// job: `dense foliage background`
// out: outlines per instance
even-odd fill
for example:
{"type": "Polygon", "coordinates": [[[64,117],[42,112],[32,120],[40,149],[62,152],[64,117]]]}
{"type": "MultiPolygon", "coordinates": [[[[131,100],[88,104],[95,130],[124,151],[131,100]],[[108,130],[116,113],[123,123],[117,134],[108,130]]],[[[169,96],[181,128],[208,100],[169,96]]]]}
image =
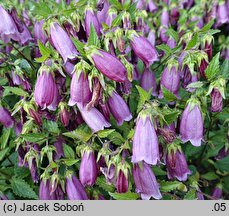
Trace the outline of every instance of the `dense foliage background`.
{"type": "Polygon", "coordinates": [[[229,122],[228,91],[229,53],[229,1],[204,0],[174,1],[139,0],[135,2],[130,0],[108,0],[50,1],[15,0],[11,1],[0,1],[0,172],[0,199],[165,199],[227,199],[229,191],[229,137],[228,126],[229,122]]]}

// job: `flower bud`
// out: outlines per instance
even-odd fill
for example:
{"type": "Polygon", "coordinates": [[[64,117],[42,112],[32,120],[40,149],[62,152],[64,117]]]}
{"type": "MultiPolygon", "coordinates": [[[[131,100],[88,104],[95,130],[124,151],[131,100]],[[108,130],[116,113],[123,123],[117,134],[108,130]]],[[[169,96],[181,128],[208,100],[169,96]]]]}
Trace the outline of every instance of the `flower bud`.
{"type": "Polygon", "coordinates": [[[150,12],[156,12],[157,11],[157,7],[154,2],[153,0],[148,0],[148,8],[150,12]]]}
{"type": "Polygon", "coordinates": [[[109,109],[112,114],[114,117],[116,121],[119,126],[123,124],[124,121],[130,121],[132,119],[132,115],[130,111],[128,106],[121,96],[114,91],[113,91],[111,96],[108,99],[108,103],[109,109]]]}
{"type": "Polygon", "coordinates": [[[161,18],[161,25],[167,27],[169,26],[169,14],[167,9],[165,7],[162,11],[161,18]]]}
{"type": "Polygon", "coordinates": [[[54,80],[53,76],[50,72],[42,71],[38,78],[37,79],[35,86],[35,88],[34,95],[36,104],[40,106],[43,110],[44,109],[52,103],[54,99],[54,97],[56,93],[56,84],[54,80]]]}
{"type": "Polygon", "coordinates": [[[105,129],[103,128],[105,127],[109,127],[111,126],[109,122],[107,122],[105,118],[97,109],[93,107],[89,110],[81,104],[77,104],[78,107],[82,116],[82,117],[87,124],[92,130],[93,132],[97,132],[97,131],[105,129]]]}
{"type": "Polygon", "coordinates": [[[211,93],[211,97],[212,101],[211,106],[211,111],[214,112],[221,112],[223,107],[223,98],[220,92],[217,88],[214,88],[212,92],[211,93]]]}
{"type": "Polygon", "coordinates": [[[12,116],[11,115],[11,114],[6,108],[0,107],[0,122],[4,127],[8,128],[12,128],[14,124],[14,120],[12,116]]]}
{"type": "Polygon", "coordinates": [[[145,37],[141,36],[140,36],[133,34],[130,42],[134,52],[145,64],[147,68],[156,61],[158,61],[158,55],[156,50],[152,45],[145,37]]]}
{"type": "Polygon", "coordinates": [[[93,53],[92,54],[92,59],[96,68],[108,78],[117,82],[125,82],[127,79],[127,72],[125,67],[119,59],[112,55],[102,50],[97,50],[93,53]]]}
{"type": "Polygon", "coordinates": [[[56,152],[54,154],[54,159],[57,160],[58,160],[62,157],[64,157],[64,152],[63,147],[64,139],[62,137],[58,137],[55,143],[54,144],[55,149],[56,147],[56,152]]]}
{"type": "Polygon", "coordinates": [[[190,141],[191,142],[193,146],[199,146],[201,145],[201,141],[203,137],[203,130],[204,130],[202,113],[201,112],[198,103],[195,103],[189,102],[187,106],[185,108],[182,114],[180,124],[180,130],[181,140],[184,142],[190,141]]]}
{"type": "Polygon", "coordinates": [[[73,43],[66,32],[63,29],[58,23],[52,23],[51,26],[50,31],[50,35],[52,43],[56,49],[60,54],[62,57],[64,61],[64,63],[66,63],[68,59],[75,59],[78,54],[78,53],[73,43]]]}
{"type": "Polygon", "coordinates": [[[68,104],[69,106],[73,106],[77,103],[81,103],[84,105],[90,101],[92,96],[92,93],[90,89],[89,84],[88,76],[86,73],[82,72],[80,72],[80,74],[77,72],[75,72],[72,77],[70,89],[70,99],[68,104]]]}
{"type": "Polygon", "coordinates": [[[143,73],[140,81],[140,85],[144,90],[148,92],[151,88],[152,90],[152,94],[153,96],[157,96],[156,87],[157,89],[156,81],[155,77],[153,71],[152,73],[149,69],[145,69],[143,73]]]}
{"type": "Polygon", "coordinates": [[[177,149],[173,150],[172,148],[172,150],[167,152],[166,156],[166,160],[167,174],[169,179],[173,179],[177,178],[180,181],[186,181],[188,177],[189,174],[191,174],[190,170],[188,168],[187,162],[184,154],[182,150],[177,149]]]}
{"type": "Polygon", "coordinates": [[[223,2],[219,2],[218,6],[217,15],[217,24],[218,26],[222,25],[226,23],[229,23],[229,15],[227,6],[225,1],[221,1],[223,2]]]}
{"type": "Polygon", "coordinates": [[[55,200],[53,196],[50,195],[50,181],[48,180],[42,180],[39,187],[39,199],[42,200],[55,200]]]}
{"type": "Polygon", "coordinates": [[[155,46],[156,42],[156,38],[155,31],[154,30],[150,30],[150,31],[147,38],[148,40],[152,45],[153,46],[155,46]]]}
{"type": "Polygon", "coordinates": [[[88,199],[87,195],[83,186],[78,179],[74,176],[68,176],[66,180],[66,192],[69,200],[88,200],[88,199]]]}
{"type": "Polygon", "coordinates": [[[62,123],[64,126],[65,127],[67,127],[69,123],[70,119],[70,114],[66,108],[63,108],[60,112],[60,119],[62,123]]]}
{"type": "Polygon", "coordinates": [[[97,167],[95,155],[93,151],[91,150],[85,150],[83,154],[80,166],[79,175],[80,180],[83,186],[89,185],[87,186],[92,186],[95,184],[97,176],[97,167]]]}
{"type": "Polygon", "coordinates": [[[138,116],[133,140],[133,150],[132,163],[137,163],[143,161],[144,161],[149,164],[156,165],[160,159],[159,156],[159,147],[158,140],[154,126],[152,121],[148,115],[145,116],[140,114],[140,116],[138,116]]]}
{"type": "Polygon", "coordinates": [[[29,110],[29,115],[33,118],[38,125],[41,126],[42,122],[41,118],[38,112],[31,108],[29,108],[28,112],[29,110]]]}
{"type": "Polygon", "coordinates": [[[215,200],[221,199],[223,194],[222,188],[222,184],[221,186],[220,184],[216,186],[213,191],[212,196],[215,200]]]}
{"type": "Polygon", "coordinates": [[[18,14],[16,8],[12,8],[10,12],[10,14],[14,22],[17,27],[19,33],[22,33],[24,31],[24,27],[23,22],[19,19],[18,14]]]}
{"type": "Polygon", "coordinates": [[[125,176],[125,175],[121,169],[120,169],[118,173],[117,179],[116,182],[116,188],[118,193],[126,193],[128,191],[128,187],[129,185],[127,176],[125,176]]]}
{"type": "Polygon", "coordinates": [[[90,34],[90,29],[92,24],[93,25],[96,32],[98,36],[99,37],[101,33],[100,34],[100,29],[101,27],[96,14],[93,10],[94,9],[89,8],[87,10],[86,8],[85,17],[85,29],[87,38],[88,38],[90,34]]]}
{"type": "Polygon", "coordinates": [[[136,192],[139,193],[140,193],[142,199],[144,200],[148,200],[152,197],[155,199],[161,199],[162,197],[159,188],[159,184],[158,184],[155,176],[151,168],[147,163],[143,162],[141,167],[139,164],[135,164],[133,170],[133,176],[136,188],[136,192]]]}

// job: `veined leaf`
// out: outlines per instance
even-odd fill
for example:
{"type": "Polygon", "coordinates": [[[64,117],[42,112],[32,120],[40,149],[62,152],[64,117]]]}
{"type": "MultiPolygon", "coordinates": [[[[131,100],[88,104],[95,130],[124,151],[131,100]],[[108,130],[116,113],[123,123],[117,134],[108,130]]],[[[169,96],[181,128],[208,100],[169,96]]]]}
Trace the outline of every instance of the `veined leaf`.
{"type": "Polygon", "coordinates": [[[212,79],[212,78],[216,77],[220,70],[220,66],[219,59],[220,53],[217,53],[212,59],[205,71],[205,74],[208,80],[212,79]]]}

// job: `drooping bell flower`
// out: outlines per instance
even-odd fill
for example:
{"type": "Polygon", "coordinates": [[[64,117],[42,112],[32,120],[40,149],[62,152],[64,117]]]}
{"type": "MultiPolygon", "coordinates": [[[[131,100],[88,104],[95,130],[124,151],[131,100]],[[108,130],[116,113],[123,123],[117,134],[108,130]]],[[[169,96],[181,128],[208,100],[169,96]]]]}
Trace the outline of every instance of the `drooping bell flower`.
{"type": "Polygon", "coordinates": [[[96,160],[94,152],[90,149],[85,149],[87,150],[84,150],[82,158],[80,165],[79,176],[81,182],[83,186],[92,186],[95,184],[97,177],[97,167],[96,160]]]}
{"type": "Polygon", "coordinates": [[[59,92],[56,84],[55,83],[54,92],[54,97],[52,102],[48,107],[47,105],[47,109],[52,110],[50,111],[55,111],[56,110],[59,103],[61,99],[61,95],[60,97],[59,92]]]}
{"type": "Polygon", "coordinates": [[[150,12],[154,12],[157,11],[157,7],[155,3],[154,4],[154,0],[148,0],[148,8],[150,12]]]}
{"type": "Polygon", "coordinates": [[[98,132],[96,131],[102,130],[106,127],[110,127],[111,126],[109,122],[107,122],[105,118],[97,109],[93,107],[89,110],[81,104],[77,104],[78,107],[82,116],[82,117],[87,124],[92,130],[94,132],[98,132]]]}
{"type": "Polygon", "coordinates": [[[83,186],[80,182],[76,177],[77,176],[72,176],[71,174],[67,176],[66,183],[66,192],[69,200],[88,200],[88,197],[83,186]]]}
{"type": "Polygon", "coordinates": [[[44,45],[47,41],[47,38],[45,34],[43,29],[44,21],[45,20],[39,20],[41,21],[36,21],[34,25],[34,35],[35,41],[36,43],[39,39],[44,45]]]}
{"type": "Polygon", "coordinates": [[[169,38],[166,33],[167,32],[167,28],[163,26],[161,26],[159,30],[159,34],[160,38],[163,43],[167,43],[167,42],[169,38]]]}
{"type": "Polygon", "coordinates": [[[17,27],[19,33],[22,33],[24,31],[24,27],[23,23],[18,16],[18,14],[16,8],[12,8],[10,12],[8,13],[10,14],[12,19],[13,19],[14,22],[17,27]]]}
{"type": "Polygon", "coordinates": [[[99,102],[99,103],[98,105],[99,109],[108,122],[109,122],[111,113],[110,114],[110,110],[109,107],[107,103],[99,102]]]}
{"type": "Polygon", "coordinates": [[[18,150],[17,148],[18,156],[18,166],[21,167],[25,166],[26,168],[28,165],[29,164],[25,164],[24,161],[25,156],[26,152],[24,148],[23,149],[22,145],[19,145],[18,150]]]}
{"type": "Polygon", "coordinates": [[[133,176],[136,188],[136,192],[139,193],[140,193],[142,199],[144,200],[148,200],[152,197],[155,199],[161,199],[162,197],[162,196],[159,189],[159,184],[158,184],[155,176],[151,168],[147,163],[143,162],[141,166],[138,164],[134,164],[133,171],[133,176]]]}
{"type": "Polygon", "coordinates": [[[116,188],[118,193],[126,193],[128,190],[129,183],[128,180],[128,172],[126,175],[122,170],[121,168],[118,172],[117,178],[116,181],[116,188]]]}
{"type": "Polygon", "coordinates": [[[167,42],[167,45],[172,49],[176,47],[176,41],[171,37],[170,37],[167,42]]]}
{"type": "MultiPolygon", "coordinates": [[[[180,76],[178,70],[178,66],[176,65],[173,66],[169,69],[168,65],[164,70],[162,74],[161,79],[160,85],[162,86],[171,92],[177,97],[179,97],[178,92],[179,92],[180,84],[180,76]]],[[[162,96],[162,92],[160,92],[161,97],[162,96]]]]}
{"type": "Polygon", "coordinates": [[[51,196],[50,185],[50,181],[47,179],[43,179],[40,184],[39,189],[39,199],[42,200],[55,200],[55,198],[52,194],[51,196]]]}
{"type": "Polygon", "coordinates": [[[98,36],[98,38],[101,34],[100,29],[101,27],[96,14],[93,10],[92,8],[87,8],[85,14],[85,29],[87,38],[88,38],[90,34],[90,29],[92,24],[93,25],[96,32],[98,36]]]}
{"type": "Polygon", "coordinates": [[[36,104],[40,106],[43,110],[44,109],[52,103],[54,99],[54,97],[56,93],[56,88],[57,88],[52,74],[51,72],[47,72],[44,70],[42,70],[40,75],[38,77],[36,82],[35,87],[34,95],[36,104]]]}
{"type": "Polygon", "coordinates": [[[74,68],[74,64],[68,61],[67,61],[64,66],[64,69],[67,74],[71,77],[73,76],[74,68]]]}
{"type": "Polygon", "coordinates": [[[148,69],[146,68],[143,73],[140,81],[140,85],[144,90],[148,92],[151,88],[152,90],[152,94],[153,96],[157,96],[156,87],[157,89],[156,81],[155,77],[153,72],[152,72],[148,69]]]}
{"type": "Polygon", "coordinates": [[[217,88],[214,88],[211,93],[211,97],[212,101],[211,104],[211,111],[214,112],[221,112],[223,107],[223,98],[220,92],[217,88]]]}
{"type": "Polygon", "coordinates": [[[114,91],[113,91],[111,95],[108,99],[108,103],[109,109],[112,114],[114,117],[116,121],[119,126],[123,124],[124,121],[130,121],[132,119],[132,115],[130,111],[128,106],[122,97],[114,91]]]}
{"type": "Polygon", "coordinates": [[[70,99],[68,104],[69,106],[73,106],[77,103],[81,103],[84,105],[90,101],[92,96],[92,93],[89,86],[89,82],[87,73],[81,72],[74,72],[74,73],[71,80],[70,93],[70,99]]]}
{"type": "Polygon", "coordinates": [[[19,33],[16,25],[14,21],[7,11],[0,5],[0,21],[1,19],[0,28],[0,39],[4,41],[4,43],[8,43],[11,39],[18,41],[18,37],[19,33]]]}
{"type": "Polygon", "coordinates": [[[217,16],[217,25],[219,26],[229,22],[229,16],[228,9],[226,3],[226,1],[221,1],[221,3],[220,1],[218,5],[217,16]]]}
{"type": "Polygon", "coordinates": [[[97,13],[97,17],[100,23],[100,24],[105,23],[107,17],[107,13],[109,9],[109,5],[108,0],[100,0],[97,5],[98,10],[97,13]]]}
{"type": "Polygon", "coordinates": [[[167,27],[169,26],[169,13],[167,9],[165,7],[162,11],[161,18],[161,25],[167,27]]]}
{"type": "Polygon", "coordinates": [[[202,113],[201,112],[199,103],[196,99],[192,98],[191,98],[185,108],[182,114],[180,124],[180,133],[181,139],[184,143],[188,141],[190,141],[193,146],[199,146],[201,145],[201,141],[203,138],[203,132],[204,128],[203,121],[202,113]]]}
{"type": "Polygon", "coordinates": [[[221,183],[220,185],[219,183],[214,189],[212,195],[212,197],[216,200],[221,199],[223,194],[222,187],[221,183]]]}
{"type": "Polygon", "coordinates": [[[125,67],[120,60],[116,57],[102,50],[95,50],[91,55],[91,57],[96,68],[108,78],[117,82],[125,82],[127,79],[127,71],[125,67]]]}
{"type": "Polygon", "coordinates": [[[117,13],[116,9],[112,8],[111,7],[108,11],[107,18],[106,17],[106,22],[105,23],[109,26],[111,27],[112,21],[116,18],[117,14],[117,13]]]}
{"type": "Polygon", "coordinates": [[[26,26],[27,25],[23,24],[24,25],[24,29],[18,36],[18,40],[20,44],[24,46],[25,45],[26,45],[31,41],[33,40],[32,36],[29,30],[26,26]]]}
{"type": "Polygon", "coordinates": [[[66,32],[64,30],[58,23],[53,23],[51,24],[50,33],[51,41],[55,48],[59,53],[62,57],[64,61],[64,63],[66,63],[68,59],[75,59],[78,54],[78,53],[73,43],[66,32]]]}
{"type": "Polygon", "coordinates": [[[168,148],[168,150],[166,156],[166,161],[167,175],[169,179],[177,179],[180,181],[186,181],[188,177],[189,174],[191,174],[190,170],[188,168],[187,162],[184,154],[181,148],[179,146],[178,148],[174,147],[173,142],[168,148]]]}
{"type": "Polygon", "coordinates": [[[139,114],[139,115],[137,119],[135,131],[133,141],[133,147],[132,151],[133,151],[132,159],[132,163],[137,163],[143,161],[144,161],[149,164],[156,165],[160,159],[159,154],[159,147],[157,135],[153,124],[152,120],[148,114],[143,111],[139,114]]]}
{"type": "MultiPolygon", "coordinates": [[[[199,78],[198,79],[199,75],[200,74],[194,73],[196,74],[191,74],[190,69],[186,66],[185,65],[183,72],[183,78],[182,87],[185,88],[190,84],[194,82],[197,82],[199,78]]],[[[192,92],[196,91],[195,90],[195,88],[187,88],[187,91],[192,92]]]]}
{"type": "Polygon", "coordinates": [[[147,38],[148,40],[152,45],[153,46],[155,46],[156,42],[156,38],[155,31],[154,30],[150,30],[150,31],[147,38]]]}
{"type": "Polygon", "coordinates": [[[35,110],[31,108],[28,109],[29,114],[40,127],[42,123],[42,122],[40,114],[35,110]]]}
{"type": "Polygon", "coordinates": [[[12,116],[11,115],[11,114],[6,108],[2,107],[0,107],[0,122],[4,127],[8,128],[12,128],[14,124],[14,120],[12,116]]]}
{"type": "Polygon", "coordinates": [[[204,58],[202,61],[201,59],[201,63],[199,69],[199,70],[202,76],[202,77],[206,78],[205,71],[208,66],[208,64],[206,60],[204,58]]]}
{"type": "Polygon", "coordinates": [[[132,34],[130,39],[131,47],[132,47],[135,54],[143,61],[147,68],[156,61],[158,61],[158,55],[156,50],[152,45],[145,37],[137,35],[138,34],[132,34]]]}

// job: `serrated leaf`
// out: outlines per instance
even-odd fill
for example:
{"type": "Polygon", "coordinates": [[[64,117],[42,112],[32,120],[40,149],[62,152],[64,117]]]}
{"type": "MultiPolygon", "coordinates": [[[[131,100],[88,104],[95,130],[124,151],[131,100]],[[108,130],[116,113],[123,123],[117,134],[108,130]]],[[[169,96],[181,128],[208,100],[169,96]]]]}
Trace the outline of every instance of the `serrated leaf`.
{"type": "Polygon", "coordinates": [[[140,196],[136,193],[131,192],[123,193],[113,193],[109,192],[109,195],[115,199],[118,200],[137,200],[139,197],[140,196]]]}
{"type": "Polygon", "coordinates": [[[5,90],[3,96],[4,97],[11,94],[12,93],[19,96],[24,96],[24,97],[28,96],[28,93],[22,89],[18,87],[3,86],[3,87],[5,90]]]}
{"type": "Polygon", "coordinates": [[[80,126],[82,127],[78,127],[76,130],[69,132],[63,133],[63,135],[74,139],[84,141],[82,142],[87,142],[92,136],[93,135],[90,129],[86,126],[80,126]]]}
{"type": "Polygon", "coordinates": [[[115,131],[115,129],[104,129],[106,130],[101,130],[97,132],[97,133],[100,138],[104,138],[108,137],[111,133],[115,131]]]}
{"type": "Polygon", "coordinates": [[[219,61],[220,53],[217,53],[212,59],[205,71],[205,74],[208,80],[212,79],[212,78],[216,77],[217,73],[218,74],[220,70],[220,63],[219,61]]]}
{"type": "Polygon", "coordinates": [[[41,17],[46,18],[52,14],[52,10],[50,9],[47,3],[43,2],[38,2],[40,3],[34,3],[35,7],[35,11],[36,15],[40,15],[41,17]]]}
{"type": "Polygon", "coordinates": [[[5,155],[8,153],[9,147],[6,148],[0,151],[0,161],[4,159],[5,155]]]}
{"type": "Polygon", "coordinates": [[[122,8],[122,4],[117,0],[109,0],[109,3],[113,6],[117,8],[119,10],[123,9],[122,8]]]}
{"type": "Polygon", "coordinates": [[[228,156],[222,159],[215,162],[215,167],[220,170],[224,172],[229,172],[229,154],[228,156]]]}
{"type": "Polygon", "coordinates": [[[108,192],[114,192],[115,188],[113,185],[110,185],[106,182],[105,177],[101,176],[99,176],[96,181],[96,185],[97,185],[104,190],[108,192]]]}
{"type": "Polygon", "coordinates": [[[112,132],[112,133],[108,135],[108,138],[113,144],[118,145],[122,145],[125,141],[121,134],[119,132],[115,131],[112,132]]]}
{"type": "Polygon", "coordinates": [[[171,92],[164,87],[162,85],[161,88],[164,98],[168,101],[171,102],[177,100],[176,96],[171,92]]]}
{"type": "Polygon", "coordinates": [[[165,113],[164,118],[168,125],[175,121],[175,119],[176,121],[180,113],[179,111],[174,111],[168,114],[166,114],[165,113]]]}
{"type": "Polygon", "coordinates": [[[210,181],[214,180],[219,179],[219,176],[214,173],[216,172],[209,172],[201,175],[202,178],[210,181]]]}
{"type": "Polygon", "coordinates": [[[21,134],[20,136],[25,139],[25,141],[31,142],[34,143],[39,143],[43,142],[42,143],[46,141],[46,135],[44,134],[38,133],[40,134],[36,133],[31,133],[27,134],[21,134]]]}
{"type": "Polygon", "coordinates": [[[162,170],[160,167],[154,166],[152,167],[153,173],[157,176],[163,176],[167,175],[166,171],[162,170]]]}
{"type": "Polygon", "coordinates": [[[172,50],[168,45],[164,44],[159,44],[161,45],[157,45],[156,48],[165,52],[166,55],[170,55],[172,52],[172,50]]]}
{"type": "Polygon", "coordinates": [[[177,33],[174,29],[170,28],[168,29],[167,29],[166,33],[167,35],[172,37],[176,42],[177,43],[179,39],[179,36],[178,31],[177,33]]]}
{"type": "Polygon", "coordinates": [[[188,50],[192,49],[193,47],[197,45],[198,39],[198,35],[199,34],[195,33],[192,38],[188,43],[185,49],[188,50]]]}
{"type": "Polygon", "coordinates": [[[209,31],[207,30],[211,29],[211,27],[212,27],[214,23],[214,19],[213,19],[207,23],[201,30],[200,28],[200,32],[209,31]]]}
{"type": "Polygon", "coordinates": [[[48,57],[51,53],[50,49],[45,46],[40,40],[38,40],[38,44],[39,50],[42,56],[44,55],[48,55],[48,57]]]}
{"type": "Polygon", "coordinates": [[[196,190],[195,189],[191,189],[184,197],[185,200],[195,200],[197,198],[196,195],[196,190]]]}
{"type": "Polygon", "coordinates": [[[178,181],[161,181],[160,184],[160,190],[163,192],[169,192],[177,189],[182,183],[178,181]]]}
{"type": "Polygon", "coordinates": [[[80,160],[77,159],[64,159],[64,164],[67,166],[71,166],[75,164],[80,160]]]}
{"type": "Polygon", "coordinates": [[[229,61],[229,60],[225,59],[220,69],[221,73],[224,77],[227,77],[228,75],[229,61]]]}
{"type": "Polygon", "coordinates": [[[193,82],[189,84],[186,88],[186,89],[195,88],[200,88],[205,84],[203,82],[199,81],[195,82],[193,82]]]}
{"type": "Polygon", "coordinates": [[[73,149],[68,145],[67,144],[63,144],[63,148],[64,154],[67,159],[75,159],[75,153],[73,149]]]}
{"type": "Polygon", "coordinates": [[[52,133],[59,134],[60,130],[59,131],[58,124],[56,122],[52,121],[45,121],[44,123],[43,121],[43,126],[44,130],[46,130],[52,133]]]}
{"type": "Polygon", "coordinates": [[[21,179],[15,178],[13,178],[11,183],[12,189],[15,195],[19,196],[20,197],[32,199],[38,199],[38,198],[37,194],[36,194],[28,183],[21,179]]]}
{"type": "Polygon", "coordinates": [[[14,169],[14,173],[17,178],[22,179],[30,175],[30,172],[28,168],[23,167],[19,167],[15,166],[14,169]]]}
{"type": "Polygon", "coordinates": [[[90,34],[88,40],[88,45],[93,45],[97,47],[100,47],[100,43],[97,33],[93,24],[91,22],[90,29],[90,34]]]}
{"type": "Polygon", "coordinates": [[[1,137],[0,138],[0,144],[1,148],[0,149],[5,149],[7,145],[11,132],[11,128],[6,128],[8,129],[3,130],[3,133],[1,137]]]}
{"type": "Polygon", "coordinates": [[[120,25],[122,20],[122,15],[124,14],[121,13],[118,15],[117,16],[112,22],[112,27],[115,27],[120,25]]]}
{"type": "Polygon", "coordinates": [[[143,106],[145,102],[149,101],[150,98],[152,93],[152,90],[151,90],[148,92],[147,92],[141,87],[137,85],[136,86],[136,87],[139,93],[140,98],[139,99],[137,112],[138,112],[142,109],[142,105],[143,106]]]}
{"type": "Polygon", "coordinates": [[[85,54],[84,48],[85,44],[76,39],[77,38],[71,37],[72,40],[76,48],[83,57],[86,57],[86,52],[85,54]]]}

